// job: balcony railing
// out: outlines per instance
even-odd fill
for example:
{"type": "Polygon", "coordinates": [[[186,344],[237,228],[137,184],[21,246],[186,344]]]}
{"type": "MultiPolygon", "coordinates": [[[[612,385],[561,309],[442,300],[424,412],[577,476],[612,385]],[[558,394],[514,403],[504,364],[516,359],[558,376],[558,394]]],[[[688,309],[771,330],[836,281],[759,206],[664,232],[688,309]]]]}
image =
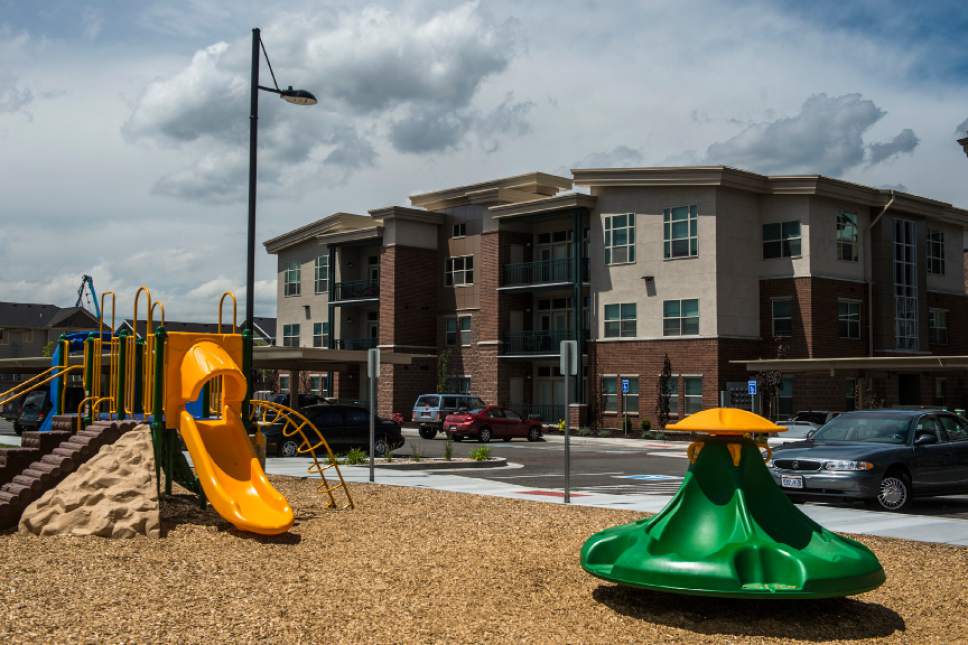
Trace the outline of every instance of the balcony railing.
{"type": "Polygon", "coordinates": [[[365,350],[377,347],[377,338],[347,338],[345,339],[337,339],[335,342],[336,349],[345,350],[365,350]]]}
{"type": "Polygon", "coordinates": [[[555,424],[565,418],[566,405],[560,404],[535,404],[522,403],[518,404],[512,404],[505,407],[517,413],[523,418],[537,418],[548,424],[555,424]]]}
{"type": "MultiPolygon", "coordinates": [[[[515,286],[537,284],[546,284],[568,282],[572,282],[573,258],[561,258],[557,259],[508,264],[503,267],[502,286],[515,286]]],[[[588,277],[588,258],[582,258],[582,280],[586,281],[588,277]]]]}
{"type": "Polygon", "coordinates": [[[561,341],[573,339],[573,332],[566,330],[555,330],[551,331],[534,331],[504,334],[503,354],[559,354],[561,341]]]}
{"type": "Polygon", "coordinates": [[[357,280],[355,281],[348,281],[336,282],[334,285],[334,293],[333,300],[344,300],[379,298],[379,281],[375,280],[357,280]]]}

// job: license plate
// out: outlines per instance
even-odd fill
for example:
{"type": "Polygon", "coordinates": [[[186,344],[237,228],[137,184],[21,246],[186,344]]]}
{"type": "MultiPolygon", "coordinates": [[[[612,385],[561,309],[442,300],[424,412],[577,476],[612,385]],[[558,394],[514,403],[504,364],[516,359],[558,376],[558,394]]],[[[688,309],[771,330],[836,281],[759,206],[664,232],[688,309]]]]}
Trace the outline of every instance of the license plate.
{"type": "Polygon", "coordinates": [[[456,426],[450,426],[448,430],[455,431],[457,430],[456,426]]]}
{"type": "Polygon", "coordinates": [[[781,487],[788,488],[803,489],[803,480],[802,476],[781,476],[781,487]]]}

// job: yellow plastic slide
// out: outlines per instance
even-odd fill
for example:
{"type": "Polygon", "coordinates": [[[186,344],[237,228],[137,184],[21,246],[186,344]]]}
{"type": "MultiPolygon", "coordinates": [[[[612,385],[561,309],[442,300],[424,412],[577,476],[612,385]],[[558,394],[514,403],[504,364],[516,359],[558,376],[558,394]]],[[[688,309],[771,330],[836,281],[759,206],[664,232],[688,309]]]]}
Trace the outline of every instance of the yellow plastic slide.
{"type": "Polygon", "coordinates": [[[285,533],[294,524],[293,512],[288,502],[269,482],[253,450],[240,415],[241,401],[247,388],[244,376],[227,352],[215,342],[203,341],[191,346],[180,364],[182,401],[196,400],[205,382],[217,376],[222,376],[223,405],[221,419],[196,420],[184,408],[180,411],[178,428],[191,456],[198,477],[209,502],[220,515],[240,530],[266,535],[285,533]]]}

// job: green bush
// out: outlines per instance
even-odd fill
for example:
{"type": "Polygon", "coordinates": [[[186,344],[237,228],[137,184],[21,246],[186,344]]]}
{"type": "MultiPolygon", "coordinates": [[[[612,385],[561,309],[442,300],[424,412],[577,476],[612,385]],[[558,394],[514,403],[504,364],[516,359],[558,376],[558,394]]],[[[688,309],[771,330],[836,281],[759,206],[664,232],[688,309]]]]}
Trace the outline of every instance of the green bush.
{"type": "Polygon", "coordinates": [[[453,439],[451,435],[447,433],[445,440],[444,453],[444,457],[445,461],[451,461],[453,456],[453,439]]]}
{"type": "Polygon", "coordinates": [[[641,430],[644,431],[650,431],[651,429],[651,421],[648,419],[643,419],[640,424],[641,430]]]}
{"type": "Polygon", "coordinates": [[[597,436],[601,438],[606,438],[611,436],[611,432],[609,429],[603,428],[597,432],[597,436]]]}
{"type": "Polygon", "coordinates": [[[355,448],[346,453],[345,463],[348,465],[356,465],[368,463],[368,456],[367,452],[359,448],[355,448]]]}
{"type": "Polygon", "coordinates": [[[422,460],[422,455],[416,443],[412,443],[412,452],[411,457],[413,461],[418,462],[422,460]]]}
{"type": "Polygon", "coordinates": [[[486,446],[480,446],[472,451],[470,454],[470,458],[479,462],[486,461],[491,457],[490,451],[490,447],[486,446]]]}
{"type": "Polygon", "coordinates": [[[587,437],[592,435],[592,431],[591,428],[585,427],[580,427],[577,431],[578,436],[587,437]]]}

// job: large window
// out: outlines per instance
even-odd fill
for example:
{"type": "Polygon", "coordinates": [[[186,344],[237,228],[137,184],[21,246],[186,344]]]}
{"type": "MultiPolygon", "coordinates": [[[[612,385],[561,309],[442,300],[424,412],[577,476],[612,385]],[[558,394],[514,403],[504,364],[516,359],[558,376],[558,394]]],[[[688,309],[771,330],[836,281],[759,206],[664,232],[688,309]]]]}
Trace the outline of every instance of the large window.
{"type": "Polygon", "coordinates": [[[793,377],[788,376],[782,378],[778,393],[778,410],[779,416],[786,418],[794,415],[793,386],[794,384],[793,377]]]}
{"type": "Polygon", "coordinates": [[[631,263],[635,262],[635,217],[633,213],[617,215],[604,215],[604,244],[605,264],[616,264],[631,263]]]}
{"type": "Polygon", "coordinates": [[[942,231],[929,229],[928,233],[927,260],[927,271],[932,274],[943,275],[945,272],[945,255],[944,232],[942,231]]]}
{"type": "Polygon", "coordinates": [[[466,394],[470,393],[471,385],[471,376],[463,375],[446,376],[445,391],[452,393],[466,394]]]}
{"type": "Polygon", "coordinates": [[[315,261],[315,294],[327,293],[329,284],[329,258],[328,253],[317,257],[315,261]]]}
{"type": "Polygon", "coordinates": [[[300,324],[287,324],[283,326],[283,346],[288,347],[298,347],[300,338],[300,324]]]}
{"type": "Polygon", "coordinates": [[[329,322],[314,323],[314,346],[319,347],[328,347],[330,343],[330,326],[329,322]]]}
{"type": "Polygon", "coordinates": [[[693,257],[698,255],[698,206],[687,206],[663,209],[664,233],[664,258],[668,259],[672,258],[693,257]]]}
{"type": "Polygon", "coordinates": [[[662,396],[667,399],[668,407],[670,416],[678,416],[680,411],[679,400],[679,380],[678,376],[674,375],[669,379],[667,386],[667,390],[662,396]]]}
{"type": "Polygon", "coordinates": [[[772,326],[772,337],[790,337],[792,333],[793,305],[793,299],[789,297],[773,298],[771,302],[772,326]]]}
{"type": "Polygon", "coordinates": [[[466,223],[457,223],[453,225],[452,232],[452,237],[457,238],[461,238],[466,236],[466,223]]]}
{"type": "Polygon", "coordinates": [[[618,377],[613,375],[602,376],[602,399],[603,411],[608,412],[617,412],[617,390],[618,392],[617,381],[618,377]]]}
{"type": "Polygon", "coordinates": [[[912,220],[894,219],[894,233],[893,256],[895,296],[895,334],[896,348],[902,350],[918,350],[918,321],[917,317],[918,297],[917,289],[916,224],[912,220]]]}
{"type": "Polygon", "coordinates": [[[300,295],[300,266],[298,262],[293,261],[288,264],[284,274],[284,296],[296,296],[300,295]]]}
{"type": "Polygon", "coordinates": [[[787,222],[764,224],[762,228],[763,246],[763,259],[785,257],[796,257],[801,255],[801,235],[800,222],[796,220],[787,222]]]}
{"type": "Polygon", "coordinates": [[[947,310],[942,308],[929,308],[928,312],[929,322],[929,341],[931,344],[946,345],[948,341],[947,310]]]}
{"type": "Polygon", "coordinates": [[[861,336],[861,302],[857,300],[842,299],[838,299],[837,305],[838,309],[838,318],[839,336],[842,338],[859,339],[861,336]]]}
{"type": "Polygon", "coordinates": [[[467,315],[466,316],[452,317],[445,319],[445,344],[448,346],[456,346],[458,345],[467,346],[471,345],[472,339],[471,324],[472,320],[471,316],[467,315]]]}
{"type": "Polygon", "coordinates": [[[619,382],[628,381],[628,392],[623,394],[622,398],[623,402],[623,412],[630,414],[639,414],[639,376],[622,376],[619,382]]]}
{"type": "Polygon", "coordinates": [[[699,299],[686,299],[684,300],[668,300],[663,302],[663,336],[695,335],[699,333],[699,299]]]}
{"type": "Polygon", "coordinates": [[[461,286],[472,285],[474,282],[474,257],[471,255],[467,256],[448,257],[445,268],[445,285],[450,286],[461,286]]]}
{"type": "Polygon", "coordinates": [[[858,231],[857,214],[841,211],[837,217],[836,243],[837,245],[837,259],[847,261],[858,261],[858,231]]]}
{"type": "Polygon", "coordinates": [[[684,395],[684,405],[686,414],[691,414],[699,411],[703,409],[702,400],[702,377],[683,377],[684,395]]]}
{"type": "Polygon", "coordinates": [[[636,327],[636,303],[624,303],[622,304],[608,304],[604,306],[605,318],[605,337],[609,338],[614,337],[635,337],[637,332],[636,327]]]}

